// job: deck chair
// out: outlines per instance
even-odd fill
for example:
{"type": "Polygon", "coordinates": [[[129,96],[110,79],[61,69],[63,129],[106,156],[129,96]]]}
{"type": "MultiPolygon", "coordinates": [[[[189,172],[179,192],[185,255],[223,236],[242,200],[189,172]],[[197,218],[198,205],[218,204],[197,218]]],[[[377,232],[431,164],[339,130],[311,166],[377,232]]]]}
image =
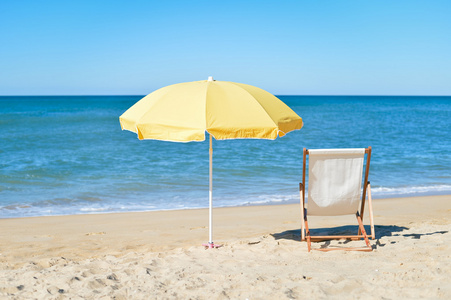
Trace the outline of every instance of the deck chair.
{"type": "Polygon", "coordinates": [[[371,234],[370,238],[375,239],[372,208],[370,183],[368,177],[371,154],[371,147],[367,148],[349,149],[312,149],[308,150],[304,147],[303,156],[303,169],[302,182],[300,183],[301,213],[303,221],[301,226],[302,234],[302,241],[306,240],[308,245],[308,251],[311,252],[311,242],[341,239],[356,240],[364,239],[366,246],[362,247],[348,247],[328,248],[314,249],[319,251],[346,250],[373,251],[363,225],[363,216],[365,205],[366,195],[368,192],[368,200],[371,234]],[[335,235],[315,236],[311,235],[308,224],[308,216],[327,216],[350,215],[353,214],[356,216],[359,230],[356,235],[335,235]],[[305,200],[305,182],[307,156],[309,156],[308,167],[308,200],[306,204],[305,200]],[[365,154],[367,155],[364,176],[363,193],[362,190],[362,178],[365,154]]]}

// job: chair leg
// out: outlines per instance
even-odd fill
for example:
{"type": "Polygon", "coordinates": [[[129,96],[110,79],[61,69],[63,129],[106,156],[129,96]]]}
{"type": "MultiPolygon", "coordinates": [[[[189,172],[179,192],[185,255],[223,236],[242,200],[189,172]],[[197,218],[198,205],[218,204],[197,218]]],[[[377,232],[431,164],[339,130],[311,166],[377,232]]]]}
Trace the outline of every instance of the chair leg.
{"type": "Polygon", "coordinates": [[[364,228],[363,223],[359,214],[357,213],[356,215],[360,230],[362,233],[364,237],[365,242],[368,248],[372,249],[370,245],[368,237],[364,228]]]}
{"type": "Polygon", "coordinates": [[[311,238],[307,219],[306,214],[304,214],[305,218],[304,223],[305,224],[306,236],[308,248],[308,252],[312,251],[311,250],[311,238]]]}
{"type": "Polygon", "coordinates": [[[370,223],[371,233],[371,237],[374,241],[375,237],[375,233],[373,215],[372,203],[371,188],[370,184],[368,181],[367,193],[368,191],[368,195],[369,213],[370,223]]]}
{"type": "Polygon", "coordinates": [[[301,241],[304,241],[305,239],[305,225],[304,220],[305,222],[305,214],[306,212],[304,207],[305,205],[303,197],[303,191],[304,187],[302,183],[299,184],[300,190],[300,196],[301,214],[301,241]]]}
{"type": "MultiPolygon", "coordinates": [[[[371,186],[369,180],[367,183],[367,187],[366,191],[368,195],[369,214],[370,222],[371,235],[370,238],[374,240],[375,238],[374,220],[373,217],[372,201],[371,190],[371,186]]],[[[358,230],[358,235],[361,235],[362,233],[360,226],[358,230]]],[[[362,221],[363,224],[363,215],[361,219],[362,221]]]]}

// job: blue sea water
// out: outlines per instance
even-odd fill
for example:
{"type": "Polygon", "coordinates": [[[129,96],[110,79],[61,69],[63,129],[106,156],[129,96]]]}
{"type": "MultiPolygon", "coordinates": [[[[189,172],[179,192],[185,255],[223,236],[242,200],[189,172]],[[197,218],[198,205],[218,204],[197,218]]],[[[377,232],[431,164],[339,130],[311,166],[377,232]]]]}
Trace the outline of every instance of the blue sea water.
{"type": "MultiPolygon", "coordinates": [[[[0,218],[69,214],[97,213],[199,208],[208,206],[208,142],[175,143],[149,140],[139,141],[134,133],[121,130],[118,117],[142,96],[58,96],[4,97],[0,99],[0,218]]],[[[304,119],[304,127],[275,140],[239,140],[213,141],[214,153],[214,207],[298,202],[298,186],[302,173],[302,148],[336,148],[373,146],[370,175],[373,198],[438,194],[451,194],[451,97],[336,96],[279,96],[282,100],[304,119]]]]}

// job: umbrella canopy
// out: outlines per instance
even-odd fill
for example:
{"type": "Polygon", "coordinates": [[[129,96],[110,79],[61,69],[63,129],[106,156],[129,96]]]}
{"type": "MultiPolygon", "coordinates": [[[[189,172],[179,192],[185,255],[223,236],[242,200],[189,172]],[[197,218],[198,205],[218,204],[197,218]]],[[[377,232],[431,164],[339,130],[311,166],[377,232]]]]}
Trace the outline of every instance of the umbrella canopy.
{"type": "Polygon", "coordinates": [[[180,142],[199,141],[205,140],[205,132],[211,133],[216,140],[243,138],[274,139],[291,131],[303,127],[302,119],[284,103],[272,94],[254,86],[239,83],[220,81],[209,80],[182,83],[171,85],[157,90],[142,99],[120,116],[120,122],[123,129],[137,133],[139,139],[151,139],[180,142]]]}
{"type": "Polygon", "coordinates": [[[175,84],[157,90],[141,99],[120,116],[120,123],[123,130],[128,130],[136,133],[139,139],[150,139],[179,142],[200,141],[205,140],[205,132],[210,133],[210,176],[209,199],[209,248],[217,247],[212,240],[212,136],[218,140],[243,138],[266,139],[274,139],[296,129],[300,129],[303,125],[302,119],[284,103],[272,94],[254,86],[239,83],[220,81],[214,81],[211,77],[207,80],[175,84]]]}

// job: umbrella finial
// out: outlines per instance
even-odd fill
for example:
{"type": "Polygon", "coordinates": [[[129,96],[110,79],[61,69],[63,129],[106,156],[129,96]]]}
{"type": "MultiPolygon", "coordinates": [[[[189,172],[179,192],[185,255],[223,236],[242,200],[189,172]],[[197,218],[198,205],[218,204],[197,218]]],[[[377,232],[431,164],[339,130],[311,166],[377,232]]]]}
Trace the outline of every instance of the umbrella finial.
{"type": "Polygon", "coordinates": [[[212,76],[209,76],[208,79],[208,81],[214,81],[212,76]]]}

